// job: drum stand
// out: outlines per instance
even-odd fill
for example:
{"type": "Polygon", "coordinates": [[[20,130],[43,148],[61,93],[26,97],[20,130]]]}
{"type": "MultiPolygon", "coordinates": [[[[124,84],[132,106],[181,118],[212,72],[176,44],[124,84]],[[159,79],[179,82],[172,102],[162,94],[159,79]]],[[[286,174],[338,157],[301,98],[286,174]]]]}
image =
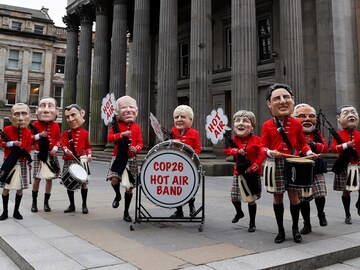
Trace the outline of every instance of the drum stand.
{"type": "Polygon", "coordinates": [[[139,184],[136,188],[136,199],[135,214],[135,218],[132,224],[130,224],[130,230],[133,231],[136,223],[145,222],[190,222],[201,223],[198,227],[199,232],[202,232],[203,230],[205,218],[205,177],[204,173],[201,168],[199,173],[200,175],[202,191],[202,204],[196,211],[192,216],[186,217],[178,217],[174,218],[170,217],[166,217],[152,216],[147,210],[142,203],[142,188],[141,181],[138,181],[139,184]]]}

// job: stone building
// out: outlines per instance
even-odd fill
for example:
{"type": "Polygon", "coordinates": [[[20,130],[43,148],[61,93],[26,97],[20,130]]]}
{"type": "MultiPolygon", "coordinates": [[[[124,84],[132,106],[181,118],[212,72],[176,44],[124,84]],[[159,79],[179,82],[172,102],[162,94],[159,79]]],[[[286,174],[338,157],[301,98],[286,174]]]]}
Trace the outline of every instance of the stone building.
{"type": "MultiPolygon", "coordinates": [[[[48,14],[48,9],[44,8],[39,10],[0,4],[0,116],[0,129],[9,124],[8,116],[12,105],[18,102],[23,102],[29,104],[33,113],[38,103],[40,98],[44,96],[51,96],[56,99],[59,107],[61,108],[63,103],[62,101],[64,78],[66,47],[66,32],[65,28],[56,27],[48,14]]],[[[61,115],[57,120],[61,124],[61,115]]]]}
{"type": "Polygon", "coordinates": [[[264,120],[270,117],[265,101],[266,87],[275,82],[285,82],[293,88],[296,102],[306,102],[323,111],[335,127],[335,107],[348,102],[360,108],[359,89],[359,0],[216,0],[102,0],[68,0],[67,14],[64,20],[67,24],[67,46],[64,103],[74,99],[90,112],[89,119],[91,142],[101,149],[106,143],[106,128],[102,123],[100,115],[101,99],[110,91],[118,97],[126,93],[137,99],[139,107],[138,121],[142,128],[145,145],[150,146],[156,142],[149,123],[149,112],[153,113],[168,130],[172,125],[172,111],[179,104],[189,104],[195,111],[194,127],[200,131],[204,157],[215,149],[220,150],[224,144],[213,146],[205,135],[205,118],[212,110],[222,106],[230,120],[235,111],[242,109],[254,110],[258,119],[257,134],[264,120]],[[91,56],[90,33],[94,23],[96,27],[93,62],[91,56]],[[127,41],[130,41],[128,75],[127,70],[127,41]]]}

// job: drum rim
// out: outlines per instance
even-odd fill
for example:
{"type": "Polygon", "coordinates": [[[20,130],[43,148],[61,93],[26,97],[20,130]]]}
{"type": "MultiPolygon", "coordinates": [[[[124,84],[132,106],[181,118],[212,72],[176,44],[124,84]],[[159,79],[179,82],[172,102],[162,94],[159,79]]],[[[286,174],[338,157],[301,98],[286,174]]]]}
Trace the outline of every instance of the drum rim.
{"type": "Polygon", "coordinates": [[[74,163],[72,165],[71,163],[67,171],[72,177],[76,177],[76,179],[81,180],[83,183],[86,182],[88,175],[86,171],[80,164],[74,163]],[[75,175],[72,173],[71,168],[72,167],[78,167],[82,169],[85,174],[84,177],[85,175],[85,179],[79,178],[75,175]]]}
{"type": "Polygon", "coordinates": [[[199,169],[196,165],[193,159],[192,159],[177,148],[161,148],[156,151],[148,154],[146,159],[144,161],[141,166],[140,173],[140,182],[144,193],[147,198],[153,203],[158,206],[166,208],[172,208],[180,206],[188,202],[191,198],[195,196],[198,190],[200,185],[200,181],[201,177],[200,176],[199,169]],[[171,154],[176,155],[184,159],[189,164],[192,169],[192,174],[194,177],[194,182],[188,195],[181,201],[176,202],[178,203],[167,204],[161,201],[156,198],[148,191],[147,186],[144,179],[144,176],[146,169],[154,159],[160,156],[167,154],[171,154]]]}

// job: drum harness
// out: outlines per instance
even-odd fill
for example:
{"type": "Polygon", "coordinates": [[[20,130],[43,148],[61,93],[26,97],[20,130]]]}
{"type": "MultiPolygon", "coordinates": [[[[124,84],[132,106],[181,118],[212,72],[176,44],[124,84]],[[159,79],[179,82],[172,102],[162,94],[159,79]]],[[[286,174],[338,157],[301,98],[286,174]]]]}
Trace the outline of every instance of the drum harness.
{"type": "Polygon", "coordinates": [[[283,140],[291,152],[293,156],[294,154],[295,156],[295,151],[288,138],[285,132],[285,130],[281,124],[277,117],[274,117],[274,121],[277,127],[277,131],[279,132],[282,137],[283,140]]]}

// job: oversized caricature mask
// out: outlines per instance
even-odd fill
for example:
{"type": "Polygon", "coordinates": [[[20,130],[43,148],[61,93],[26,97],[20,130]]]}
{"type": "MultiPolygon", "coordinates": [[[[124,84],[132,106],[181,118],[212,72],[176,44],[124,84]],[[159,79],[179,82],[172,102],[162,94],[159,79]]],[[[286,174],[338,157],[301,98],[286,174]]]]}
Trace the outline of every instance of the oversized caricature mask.
{"type": "Polygon", "coordinates": [[[176,128],[179,130],[185,130],[191,127],[193,122],[193,116],[194,114],[192,108],[186,105],[180,105],[174,110],[173,114],[174,122],[175,129],[176,128]]]}
{"type": "Polygon", "coordinates": [[[306,133],[310,133],[315,130],[316,125],[317,121],[315,110],[310,106],[305,106],[303,107],[298,107],[295,112],[295,116],[302,122],[303,130],[306,133]]]}
{"type": "Polygon", "coordinates": [[[122,121],[126,123],[130,123],[135,122],[138,113],[138,109],[137,105],[136,100],[129,96],[123,96],[117,100],[118,112],[118,120],[122,121]]]}
{"type": "Polygon", "coordinates": [[[76,129],[82,126],[82,125],[85,121],[84,116],[85,116],[85,112],[80,106],[76,104],[73,104],[66,107],[65,110],[64,114],[67,122],[71,129],[76,129]]]}
{"type": "Polygon", "coordinates": [[[28,105],[27,105],[23,103],[18,103],[14,105],[13,106],[11,110],[11,114],[9,117],[10,120],[13,126],[17,128],[19,127],[22,128],[27,128],[31,120],[31,113],[29,108],[28,105]]]}
{"type": "Polygon", "coordinates": [[[294,105],[293,97],[291,95],[285,88],[278,88],[273,91],[272,92],[269,100],[267,100],[267,104],[270,111],[273,116],[282,117],[288,116],[292,114],[293,113],[294,105]]]}
{"type": "Polygon", "coordinates": [[[359,123],[359,116],[357,111],[355,107],[349,106],[341,109],[340,115],[337,115],[337,119],[339,124],[340,124],[343,129],[354,129],[358,127],[359,123]]]}
{"type": "Polygon", "coordinates": [[[44,98],[42,99],[41,99],[36,111],[36,113],[38,120],[46,122],[50,122],[55,120],[59,112],[58,108],[57,110],[56,101],[52,98],[44,98]]]}

